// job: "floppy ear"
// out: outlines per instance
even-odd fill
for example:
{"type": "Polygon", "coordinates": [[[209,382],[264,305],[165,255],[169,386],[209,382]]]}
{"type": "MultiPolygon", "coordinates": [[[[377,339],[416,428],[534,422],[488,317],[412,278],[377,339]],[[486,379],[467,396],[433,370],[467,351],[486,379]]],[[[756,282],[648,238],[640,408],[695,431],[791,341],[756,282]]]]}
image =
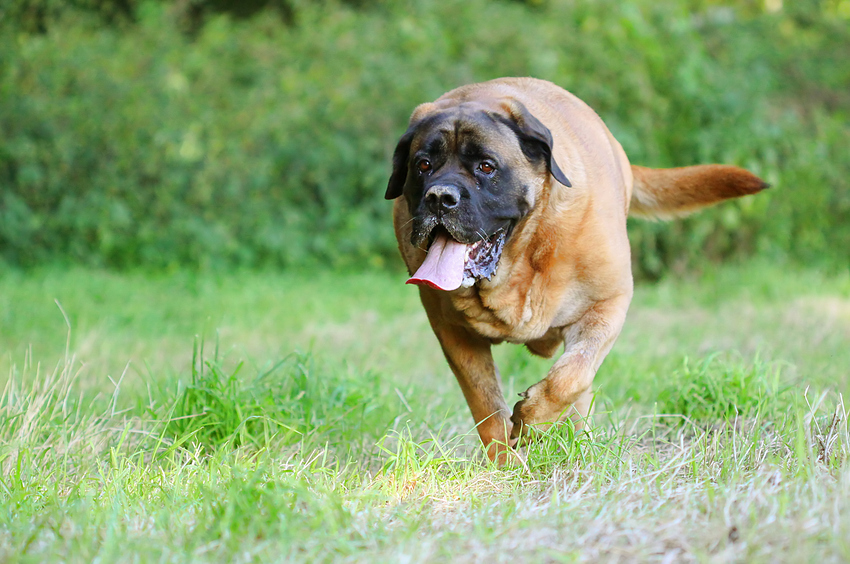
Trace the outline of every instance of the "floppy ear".
{"type": "Polygon", "coordinates": [[[390,177],[385,195],[385,199],[390,200],[394,199],[402,195],[408,171],[407,164],[411,142],[417,124],[413,124],[403,135],[400,139],[394,152],[393,159],[393,169],[390,177]]]}
{"type": "Polygon", "coordinates": [[[526,156],[532,160],[541,159],[547,163],[550,172],[555,179],[565,186],[571,187],[571,183],[562,171],[552,156],[553,140],[550,130],[532,114],[528,110],[522,103],[512,99],[507,108],[512,119],[502,119],[506,124],[513,129],[519,139],[521,147],[526,156]]]}

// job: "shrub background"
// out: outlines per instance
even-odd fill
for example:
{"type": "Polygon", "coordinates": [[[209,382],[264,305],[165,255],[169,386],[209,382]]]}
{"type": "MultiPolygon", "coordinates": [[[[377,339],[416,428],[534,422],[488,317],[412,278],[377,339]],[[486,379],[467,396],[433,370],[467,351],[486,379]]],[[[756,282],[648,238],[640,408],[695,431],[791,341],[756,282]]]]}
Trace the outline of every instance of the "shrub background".
{"type": "Polygon", "coordinates": [[[506,75],[528,75],[551,80],[580,96],[600,114],[636,164],[663,167],[722,161],[747,167],[774,184],[773,191],[669,224],[636,222],[630,224],[637,274],[654,277],[694,267],[703,261],[753,254],[847,268],[850,234],[850,0],[771,2],[563,0],[516,2],[394,0],[350,2],[175,2],[11,0],[0,12],[0,262],[25,267],[58,261],[115,267],[371,267],[398,263],[384,192],[392,150],[414,106],[459,85],[506,75]]]}

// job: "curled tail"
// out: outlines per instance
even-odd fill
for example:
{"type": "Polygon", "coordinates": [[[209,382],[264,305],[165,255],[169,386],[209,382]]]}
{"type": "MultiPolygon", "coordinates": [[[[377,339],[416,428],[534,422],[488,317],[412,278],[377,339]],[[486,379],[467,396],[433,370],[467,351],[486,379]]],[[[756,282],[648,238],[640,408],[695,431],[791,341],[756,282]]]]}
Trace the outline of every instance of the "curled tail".
{"type": "Polygon", "coordinates": [[[631,168],[634,180],[629,215],[639,217],[667,219],[686,215],[703,207],[709,206],[726,199],[757,193],[770,186],[757,176],[739,167],[724,165],[704,165],[665,169],[654,169],[632,165],[631,168]]]}

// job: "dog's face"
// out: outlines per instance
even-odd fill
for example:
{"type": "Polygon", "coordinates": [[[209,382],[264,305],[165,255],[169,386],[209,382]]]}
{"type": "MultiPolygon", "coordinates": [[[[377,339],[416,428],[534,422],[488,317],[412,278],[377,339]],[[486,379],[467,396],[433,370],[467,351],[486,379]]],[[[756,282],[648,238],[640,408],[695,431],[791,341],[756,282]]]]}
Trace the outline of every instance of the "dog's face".
{"type": "Polygon", "coordinates": [[[475,103],[464,103],[444,108],[434,107],[414,121],[397,146],[393,161],[393,171],[386,194],[388,200],[404,195],[413,220],[411,242],[413,246],[426,249],[441,232],[446,232],[454,241],[468,246],[479,263],[471,272],[475,277],[488,276],[495,270],[503,244],[519,221],[533,208],[538,191],[551,173],[559,182],[569,186],[569,182],[552,158],[552,138],[549,130],[516,101],[501,103],[494,108],[475,103]]]}

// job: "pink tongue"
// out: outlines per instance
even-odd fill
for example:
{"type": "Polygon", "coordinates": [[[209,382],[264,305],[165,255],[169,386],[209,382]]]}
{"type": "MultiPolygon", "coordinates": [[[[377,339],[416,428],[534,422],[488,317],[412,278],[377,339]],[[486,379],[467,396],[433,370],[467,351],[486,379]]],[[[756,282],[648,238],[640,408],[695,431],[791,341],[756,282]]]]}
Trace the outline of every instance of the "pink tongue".
{"type": "Polygon", "coordinates": [[[440,233],[436,238],[428,250],[426,258],[422,265],[406,283],[413,284],[426,285],[438,290],[450,291],[459,288],[463,280],[466,245],[456,241],[444,233],[440,233]]]}

